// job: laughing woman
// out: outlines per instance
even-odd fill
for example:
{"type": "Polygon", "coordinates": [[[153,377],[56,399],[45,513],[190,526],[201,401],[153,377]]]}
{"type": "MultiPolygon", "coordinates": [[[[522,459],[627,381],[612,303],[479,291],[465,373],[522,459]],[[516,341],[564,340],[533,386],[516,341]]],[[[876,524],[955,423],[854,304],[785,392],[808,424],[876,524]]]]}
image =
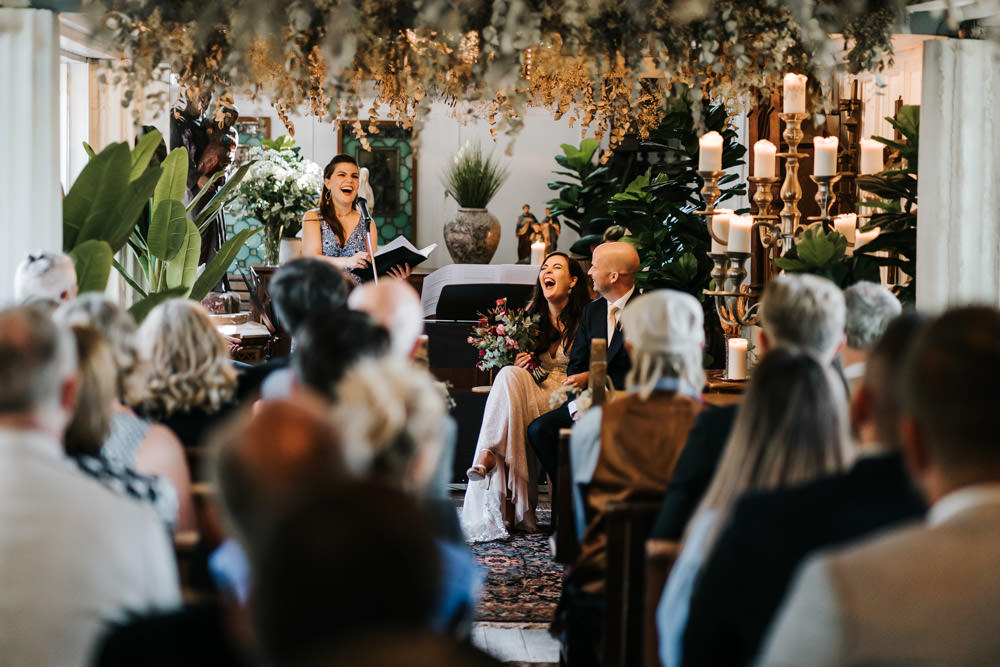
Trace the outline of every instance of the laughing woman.
{"type": "Polygon", "coordinates": [[[474,542],[506,538],[509,529],[537,531],[536,517],[538,463],[526,440],[527,425],[549,408],[549,398],[561,385],[582,311],[589,299],[586,277],[579,263],[560,252],[549,254],[540,270],[527,313],[541,315],[540,333],[535,351],[518,354],[513,365],[502,368],[495,378],[487,400],[473,465],[467,473],[469,480],[461,517],[466,539],[474,542]],[[537,383],[528,368],[535,360],[549,373],[541,383],[537,383]]]}

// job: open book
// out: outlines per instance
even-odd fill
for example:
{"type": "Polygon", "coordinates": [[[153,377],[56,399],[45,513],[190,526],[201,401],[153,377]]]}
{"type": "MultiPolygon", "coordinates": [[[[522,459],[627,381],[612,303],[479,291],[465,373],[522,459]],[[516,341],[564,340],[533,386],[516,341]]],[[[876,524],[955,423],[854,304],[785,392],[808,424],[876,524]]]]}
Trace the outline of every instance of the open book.
{"type": "MultiPolygon", "coordinates": [[[[379,276],[386,274],[391,267],[407,264],[412,268],[424,261],[437,247],[436,243],[418,250],[404,236],[399,236],[376,251],[374,255],[374,266],[379,276]]],[[[369,281],[373,279],[372,267],[350,269],[356,275],[364,281],[369,281]]]]}

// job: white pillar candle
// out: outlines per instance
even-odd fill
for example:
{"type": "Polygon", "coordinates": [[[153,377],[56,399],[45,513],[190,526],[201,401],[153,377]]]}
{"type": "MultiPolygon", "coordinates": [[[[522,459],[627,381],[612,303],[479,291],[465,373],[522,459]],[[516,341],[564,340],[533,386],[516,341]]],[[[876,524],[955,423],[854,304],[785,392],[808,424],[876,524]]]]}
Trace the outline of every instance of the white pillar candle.
{"type": "Polygon", "coordinates": [[[703,135],[699,140],[699,171],[721,171],[722,160],[723,140],[722,136],[718,132],[712,131],[703,135]]]}
{"type": "Polygon", "coordinates": [[[761,178],[770,178],[775,176],[775,168],[776,146],[771,142],[765,139],[758,141],[754,144],[754,177],[761,178]]]}
{"type": "Polygon", "coordinates": [[[838,137],[815,137],[813,141],[815,151],[813,172],[815,176],[832,176],[837,173],[836,168],[837,159],[838,137]]]}
{"type": "Polygon", "coordinates": [[[711,239],[711,253],[716,254],[724,254],[727,249],[729,230],[730,217],[734,212],[730,209],[715,209],[715,214],[713,217],[713,230],[718,237],[726,241],[726,243],[719,243],[713,236],[711,239]]]}
{"type": "Polygon", "coordinates": [[[749,253],[751,245],[751,235],[753,224],[753,218],[749,215],[730,215],[728,242],[727,251],[732,252],[749,253]]]}
{"type": "Polygon", "coordinates": [[[867,232],[857,232],[855,243],[855,251],[872,241],[879,236],[881,230],[876,228],[867,232]]]}
{"type": "Polygon", "coordinates": [[[543,263],[546,247],[545,241],[537,241],[531,244],[531,265],[540,265],[543,263]]]}
{"type": "Polygon", "coordinates": [[[806,86],[807,76],[793,73],[787,73],[783,80],[783,113],[806,113],[806,86]]]}
{"type": "Polygon", "coordinates": [[[883,153],[883,145],[879,142],[872,139],[860,139],[860,151],[861,149],[859,172],[861,174],[872,174],[881,172],[884,168],[883,153]]]}
{"type": "Polygon", "coordinates": [[[746,378],[747,374],[747,361],[748,341],[744,338],[730,338],[728,342],[727,369],[727,378],[733,380],[742,380],[746,378]]]}
{"type": "MultiPolygon", "coordinates": [[[[855,241],[857,230],[857,215],[852,213],[838,215],[834,219],[834,223],[835,229],[847,239],[848,243],[853,244],[855,241]]],[[[850,253],[850,247],[847,252],[850,253]]]]}

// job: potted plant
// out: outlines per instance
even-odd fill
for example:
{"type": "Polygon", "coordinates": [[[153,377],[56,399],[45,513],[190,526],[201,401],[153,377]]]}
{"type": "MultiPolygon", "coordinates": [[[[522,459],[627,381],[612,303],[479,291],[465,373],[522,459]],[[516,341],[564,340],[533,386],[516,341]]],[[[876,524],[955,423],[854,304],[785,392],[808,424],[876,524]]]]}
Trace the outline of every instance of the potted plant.
{"type": "MultiPolygon", "coordinates": [[[[301,242],[296,238],[301,228],[301,221],[304,213],[315,206],[322,183],[322,171],[318,165],[301,157],[299,153],[300,149],[291,137],[283,136],[273,140],[263,140],[260,146],[250,148],[249,156],[252,166],[238,188],[232,208],[242,216],[259,220],[264,228],[265,261],[271,265],[278,265],[283,239],[301,242]]],[[[292,250],[288,255],[293,257],[299,254],[292,250]]]]}
{"type": "Polygon", "coordinates": [[[446,194],[454,199],[459,207],[455,218],[444,225],[444,237],[447,248],[454,262],[461,264],[485,264],[490,262],[499,243],[501,231],[499,220],[487,210],[488,204],[505,181],[509,173],[492,155],[484,156],[482,146],[478,143],[464,145],[457,154],[443,176],[446,194]]]}

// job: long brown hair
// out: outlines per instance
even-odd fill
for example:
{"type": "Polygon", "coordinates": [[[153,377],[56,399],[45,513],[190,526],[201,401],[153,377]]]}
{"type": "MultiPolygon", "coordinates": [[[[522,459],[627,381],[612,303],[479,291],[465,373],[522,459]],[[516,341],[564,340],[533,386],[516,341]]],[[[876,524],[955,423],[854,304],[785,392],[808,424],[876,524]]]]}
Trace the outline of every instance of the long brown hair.
{"type": "Polygon", "coordinates": [[[587,277],[579,263],[564,252],[557,251],[548,254],[543,262],[556,255],[565,257],[571,277],[577,278],[576,284],[571,288],[568,301],[558,318],[563,327],[561,332],[552,324],[546,300],[543,295],[540,279],[540,271],[530,300],[526,308],[528,315],[540,314],[540,331],[535,349],[536,354],[544,351],[557,341],[561,341],[564,349],[568,353],[575,338],[583,310],[590,300],[587,285],[587,277]]]}
{"type": "Polygon", "coordinates": [[[358,163],[354,157],[346,154],[338,154],[331,159],[324,169],[319,210],[320,216],[328,224],[342,246],[346,242],[343,224],[337,216],[330,192],[326,185],[326,181],[332,174],[337,164],[348,163],[357,167],[358,163]]]}

